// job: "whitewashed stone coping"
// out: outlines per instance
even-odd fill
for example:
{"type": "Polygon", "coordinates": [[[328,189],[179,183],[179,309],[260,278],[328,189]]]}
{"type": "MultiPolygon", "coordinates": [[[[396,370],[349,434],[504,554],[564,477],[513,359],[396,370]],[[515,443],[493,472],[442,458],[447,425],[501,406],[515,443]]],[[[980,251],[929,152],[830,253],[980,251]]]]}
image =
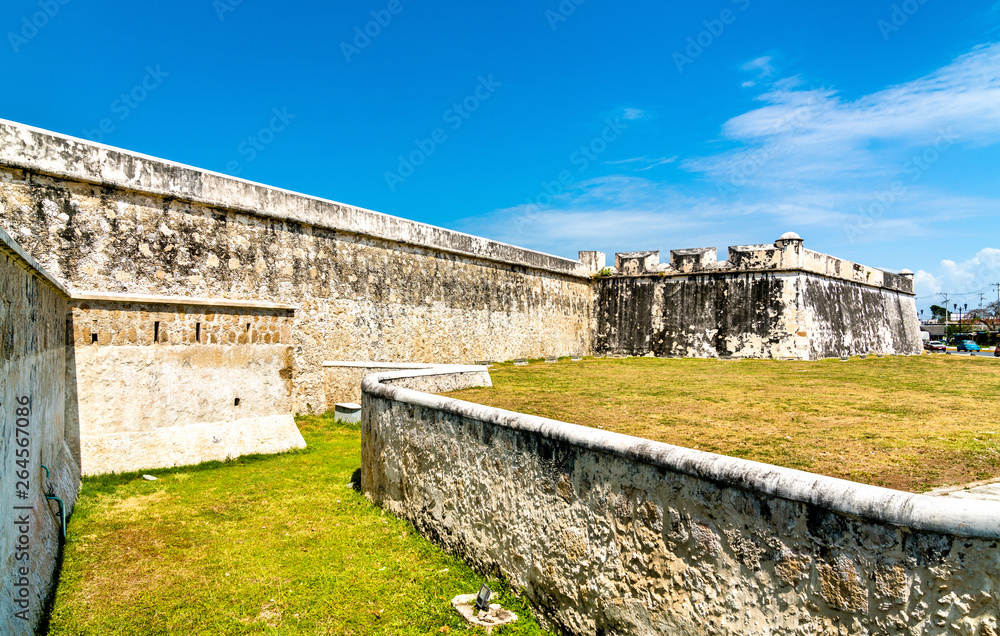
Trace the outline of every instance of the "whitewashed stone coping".
{"type": "Polygon", "coordinates": [[[374,373],[366,376],[362,382],[362,392],[380,398],[419,406],[537,435],[555,441],[611,455],[749,491],[813,505],[835,512],[895,526],[936,533],[991,539],[1000,538],[1000,502],[944,499],[878,487],[767,464],[690,449],[621,434],[481,405],[395,386],[391,382],[412,378],[487,370],[486,367],[456,366],[374,373]]]}
{"type": "Polygon", "coordinates": [[[475,236],[253,182],[6,120],[0,119],[0,165],[80,182],[118,188],[266,217],[291,221],[453,254],[546,271],[576,278],[589,278],[586,267],[578,261],[526,249],[475,236]]]}
{"type": "Polygon", "coordinates": [[[423,369],[435,369],[448,368],[449,365],[434,364],[428,363],[404,363],[365,361],[324,361],[322,367],[341,368],[361,368],[384,369],[412,370],[423,369]]]}
{"type": "Polygon", "coordinates": [[[78,292],[74,291],[70,297],[75,301],[98,301],[132,303],[164,304],[173,305],[212,306],[243,308],[268,309],[294,311],[300,308],[295,305],[266,301],[223,298],[212,298],[177,296],[166,296],[135,294],[125,294],[101,292],[78,292]]]}
{"type": "Polygon", "coordinates": [[[45,280],[61,292],[66,296],[70,296],[69,291],[56,279],[51,275],[32,257],[8,234],[0,227],[0,252],[7,253],[15,257],[15,260],[23,264],[26,268],[45,280]]]}

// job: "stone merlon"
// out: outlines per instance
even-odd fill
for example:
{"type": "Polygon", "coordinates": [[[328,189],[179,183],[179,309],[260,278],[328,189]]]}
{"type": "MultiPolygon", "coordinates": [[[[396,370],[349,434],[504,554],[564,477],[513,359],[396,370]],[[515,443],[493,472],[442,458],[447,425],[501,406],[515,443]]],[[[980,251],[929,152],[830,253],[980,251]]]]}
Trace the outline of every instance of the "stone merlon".
{"type": "Polygon", "coordinates": [[[670,265],[659,265],[659,251],[616,253],[616,274],[620,276],[683,276],[710,273],[772,272],[802,272],[879,288],[883,288],[913,296],[913,273],[906,269],[898,274],[862,265],[804,248],[804,240],[792,231],[783,235],[773,244],[730,246],[728,261],[717,261],[716,248],[698,248],[671,250],[670,265]]]}

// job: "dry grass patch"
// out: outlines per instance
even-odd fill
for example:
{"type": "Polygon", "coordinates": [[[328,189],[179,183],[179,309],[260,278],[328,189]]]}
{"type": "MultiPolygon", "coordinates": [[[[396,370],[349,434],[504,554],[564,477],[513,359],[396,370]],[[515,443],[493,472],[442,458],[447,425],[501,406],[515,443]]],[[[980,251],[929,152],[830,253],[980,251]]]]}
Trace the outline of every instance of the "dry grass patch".
{"type": "Polygon", "coordinates": [[[922,492],[941,485],[960,484],[1000,476],[1000,360],[937,355],[933,356],[794,362],[759,360],[726,361],[683,359],[588,359],[581,362],[535,363],[521,368],[506,363],[492,368],[493,389],[471,389],[447,394],[460,399],[703,450],[903,490],[922,492]]]}

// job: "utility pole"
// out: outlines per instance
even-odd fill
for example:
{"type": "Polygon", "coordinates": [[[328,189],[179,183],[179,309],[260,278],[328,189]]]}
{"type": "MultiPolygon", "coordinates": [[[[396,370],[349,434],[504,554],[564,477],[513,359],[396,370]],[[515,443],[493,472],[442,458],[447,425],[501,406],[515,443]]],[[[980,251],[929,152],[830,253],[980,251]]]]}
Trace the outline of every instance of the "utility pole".
{"type": "Polygon", "coordinates": [[[995,283],[991,285],[991,286],[997,289],[998,296],[998,300],[997,307],[995,315],[994,329],[996,329],[997,321],[1000,320],[1000,283],[995,283]]]}
{"type": "Polygon", "coordinates": [[[943,296],[944,300],[945,325],[944,336],[944,342],[946,346],[948,342],[949,313],[948,305],[950,294],[944,293],[940,293],[937,295],[943,296]]]}

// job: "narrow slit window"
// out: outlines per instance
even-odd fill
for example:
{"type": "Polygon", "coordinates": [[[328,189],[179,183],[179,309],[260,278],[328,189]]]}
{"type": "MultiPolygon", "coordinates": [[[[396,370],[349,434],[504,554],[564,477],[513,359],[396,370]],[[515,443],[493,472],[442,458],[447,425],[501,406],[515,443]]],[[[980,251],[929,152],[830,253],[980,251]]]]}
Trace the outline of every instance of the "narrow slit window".
{"type": "Polygon", "coordinates": [[[246,327],[246,331],[249,332],[251,327],[251,324],[249,323],[247,323],[246,327]]]}
{"type": "Polygon", "coordinates": [[[234,406],[239,407],[241,403],[241,402],[240,398],[236,397],[234,401],[234,406]]]}
{"type": "Polygon", "coordinates": [[[93,344],[97,344],[98,342],[98,334],[96,333],[92,333],[91,336],[91,343],[93,344]]]}
{"type": "Polygon", "coordinates": [[[200,322],[196,324],[195,336],[196,342],[201,342],[201,327],[200,322]]]}
{"type": "Polygon", "coordinates": [[[154,335],[153,342],[158,344],[159,340],[160,326],[160,322],[155,320],[154,325],[154,335]]]}

